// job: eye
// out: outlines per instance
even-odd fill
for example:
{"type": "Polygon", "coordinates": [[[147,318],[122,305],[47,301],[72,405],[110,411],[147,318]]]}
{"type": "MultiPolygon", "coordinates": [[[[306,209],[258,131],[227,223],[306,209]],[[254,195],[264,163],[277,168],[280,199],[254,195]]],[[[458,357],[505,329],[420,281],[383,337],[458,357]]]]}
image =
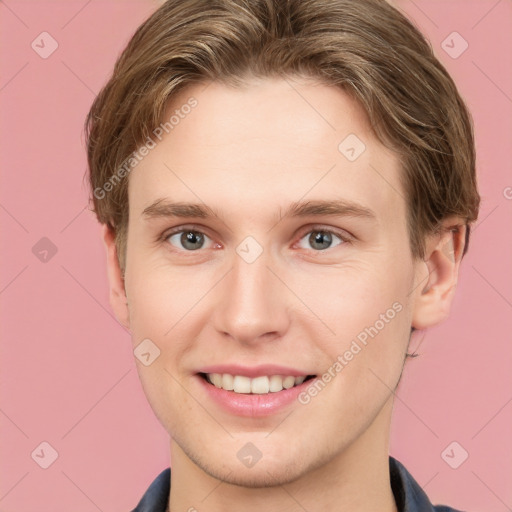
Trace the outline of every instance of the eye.
{"type": "MultiPolygon", "coordinates": [[[[348,236],[326,229],[313,229],[308,232],[300,239],[299,244],[304,239],[316,251],[322,251],[339,245],[349,241],[348,236]],[[337,239],[338,243],[333,244],[333,240],[337,239]]],[[[300,246],[304,248],[308,249],[309,247],[300,246]]]]}
{"type": "Polygon", "coordinates": [[[206,240],[210,240],[211,241],[209,237],[200,231],[193,229],[181,229],[181,230],[172,232],[165,235],[164,239],[170,243],[170,244],[179,249],[184,249],[189,252],[203,248],[206,240]]]}

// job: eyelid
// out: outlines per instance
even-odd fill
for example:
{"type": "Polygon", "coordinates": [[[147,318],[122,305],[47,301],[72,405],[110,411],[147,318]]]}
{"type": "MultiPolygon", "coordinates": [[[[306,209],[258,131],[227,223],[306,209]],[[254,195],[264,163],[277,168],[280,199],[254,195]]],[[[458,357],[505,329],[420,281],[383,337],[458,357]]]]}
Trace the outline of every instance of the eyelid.
{"type": "Polygon", "coordinates": [[[309,233],[313,231],[319,231],[331,233],[337,236],[345,242],[349,242],[354,240],[355,238],[352,234],[343,229],[319,224],[312,224],[305,226],[300,229],[297,236],[300,236],[300,239],[302,239],[304,235],[309,233]]]}
{"type": "Polygon", "coordinates": [[[174,226],[176,227],[164,230],[162,234],[161,233],[161,238],[164,239],[168,238],[170,235],[178,233],[182,231],[197,231],[206,234],[203,230],[207,229],[203,226],[192,224],[187,224],[185,225],[174,226]]]}

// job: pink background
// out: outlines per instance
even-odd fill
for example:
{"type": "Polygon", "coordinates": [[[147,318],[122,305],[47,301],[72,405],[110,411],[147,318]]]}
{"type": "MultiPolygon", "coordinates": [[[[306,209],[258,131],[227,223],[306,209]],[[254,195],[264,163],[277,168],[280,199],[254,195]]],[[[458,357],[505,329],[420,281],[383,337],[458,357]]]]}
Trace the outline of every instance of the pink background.
{"type": "MultiPolygon", "coordinates": [[[[98,223],[87,208],[88,191],[83,180],[86,167],[82,125],[90,104],[110,73],[115,60],[136,27],[157,7],[155,0],[42,1],[8,0],[0,3],[1,100],[1,165],[0,222],[4,239],[0,265],[1,335],[0,419],[1,439],[0,512],[131,511],[155,475],[169,464],[167,435],[152,413],[139,384],[128,334],[113,318],[108,301],[105,256],[98,223]],[[45,440],[60,454],[48,469],[41,469],[30,455],[45,440]],[[30,46],[46,30],[58,43],[58,50],[44,60],[30,46]],[[58,251],[44,263],[31,251],[42,237],[50,239],[58,251]]],[[[407,13],[431,41],[438,57],[453,75],[475,118],[479,180],[482,199],[481,213],[463,264],[451,319],[425,334],[419,350],[421,356],[408,362],[396,399],[390,453],[403,462],[433,501],[469,511],[501,512],[512,509],[512,227],[512,104],[512,2],[506,0],[454,1],[403,0],[392,2],[407,13]],[[470,44],[456,60],[447,55],[440,44],[455,30],[470,44]],[[458,469],[452,469],[440,455],[455,440],[470,456],[458,469]]]]}

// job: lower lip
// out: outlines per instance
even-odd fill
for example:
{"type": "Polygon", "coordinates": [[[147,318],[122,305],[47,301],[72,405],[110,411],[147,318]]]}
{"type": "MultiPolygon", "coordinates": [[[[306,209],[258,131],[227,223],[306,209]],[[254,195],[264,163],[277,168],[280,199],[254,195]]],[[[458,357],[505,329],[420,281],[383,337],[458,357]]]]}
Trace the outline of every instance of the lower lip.
{"type": "Polygon", "coordinates": [[[269,416],[278,412],[294,402],[299,403],[297,397],[303,390],[315,380],[310,379],[299,385],[277,392],[271,392],[267,394],[247,394],[237,393],[219,388],[211,384],[198,374],[197,378],[205,391],[211,399],[227,412],[235,415],[249,417],[260,417],[269,416]]]}

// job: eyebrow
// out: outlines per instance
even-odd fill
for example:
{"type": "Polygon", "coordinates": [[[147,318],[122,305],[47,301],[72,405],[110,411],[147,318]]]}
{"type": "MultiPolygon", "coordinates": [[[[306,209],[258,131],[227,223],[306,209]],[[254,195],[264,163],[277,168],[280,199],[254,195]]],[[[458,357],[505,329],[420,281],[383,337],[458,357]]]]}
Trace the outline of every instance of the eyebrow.
{"type": "MultiPolygon", "coordinates": [[[[362,205],[355,202],[342,199],[336,199],[332,200],[322,200],[300,201],[294,202],[289,205],[285,211],[284,215],[281,214],[281,208],[279,208],[280,219],[287,216],[296,217],[321,216],[340,216],[357,217],[375,221],[378,218],[374,211],[362,205]]],[[[205,219],[213,217],[223,218],[220,212],[202,203],[173,202],[167,199],[162,198],[155,201],[143,210],[141,216],[146,219],[163,218],[201,218],[205,219]]]]}

